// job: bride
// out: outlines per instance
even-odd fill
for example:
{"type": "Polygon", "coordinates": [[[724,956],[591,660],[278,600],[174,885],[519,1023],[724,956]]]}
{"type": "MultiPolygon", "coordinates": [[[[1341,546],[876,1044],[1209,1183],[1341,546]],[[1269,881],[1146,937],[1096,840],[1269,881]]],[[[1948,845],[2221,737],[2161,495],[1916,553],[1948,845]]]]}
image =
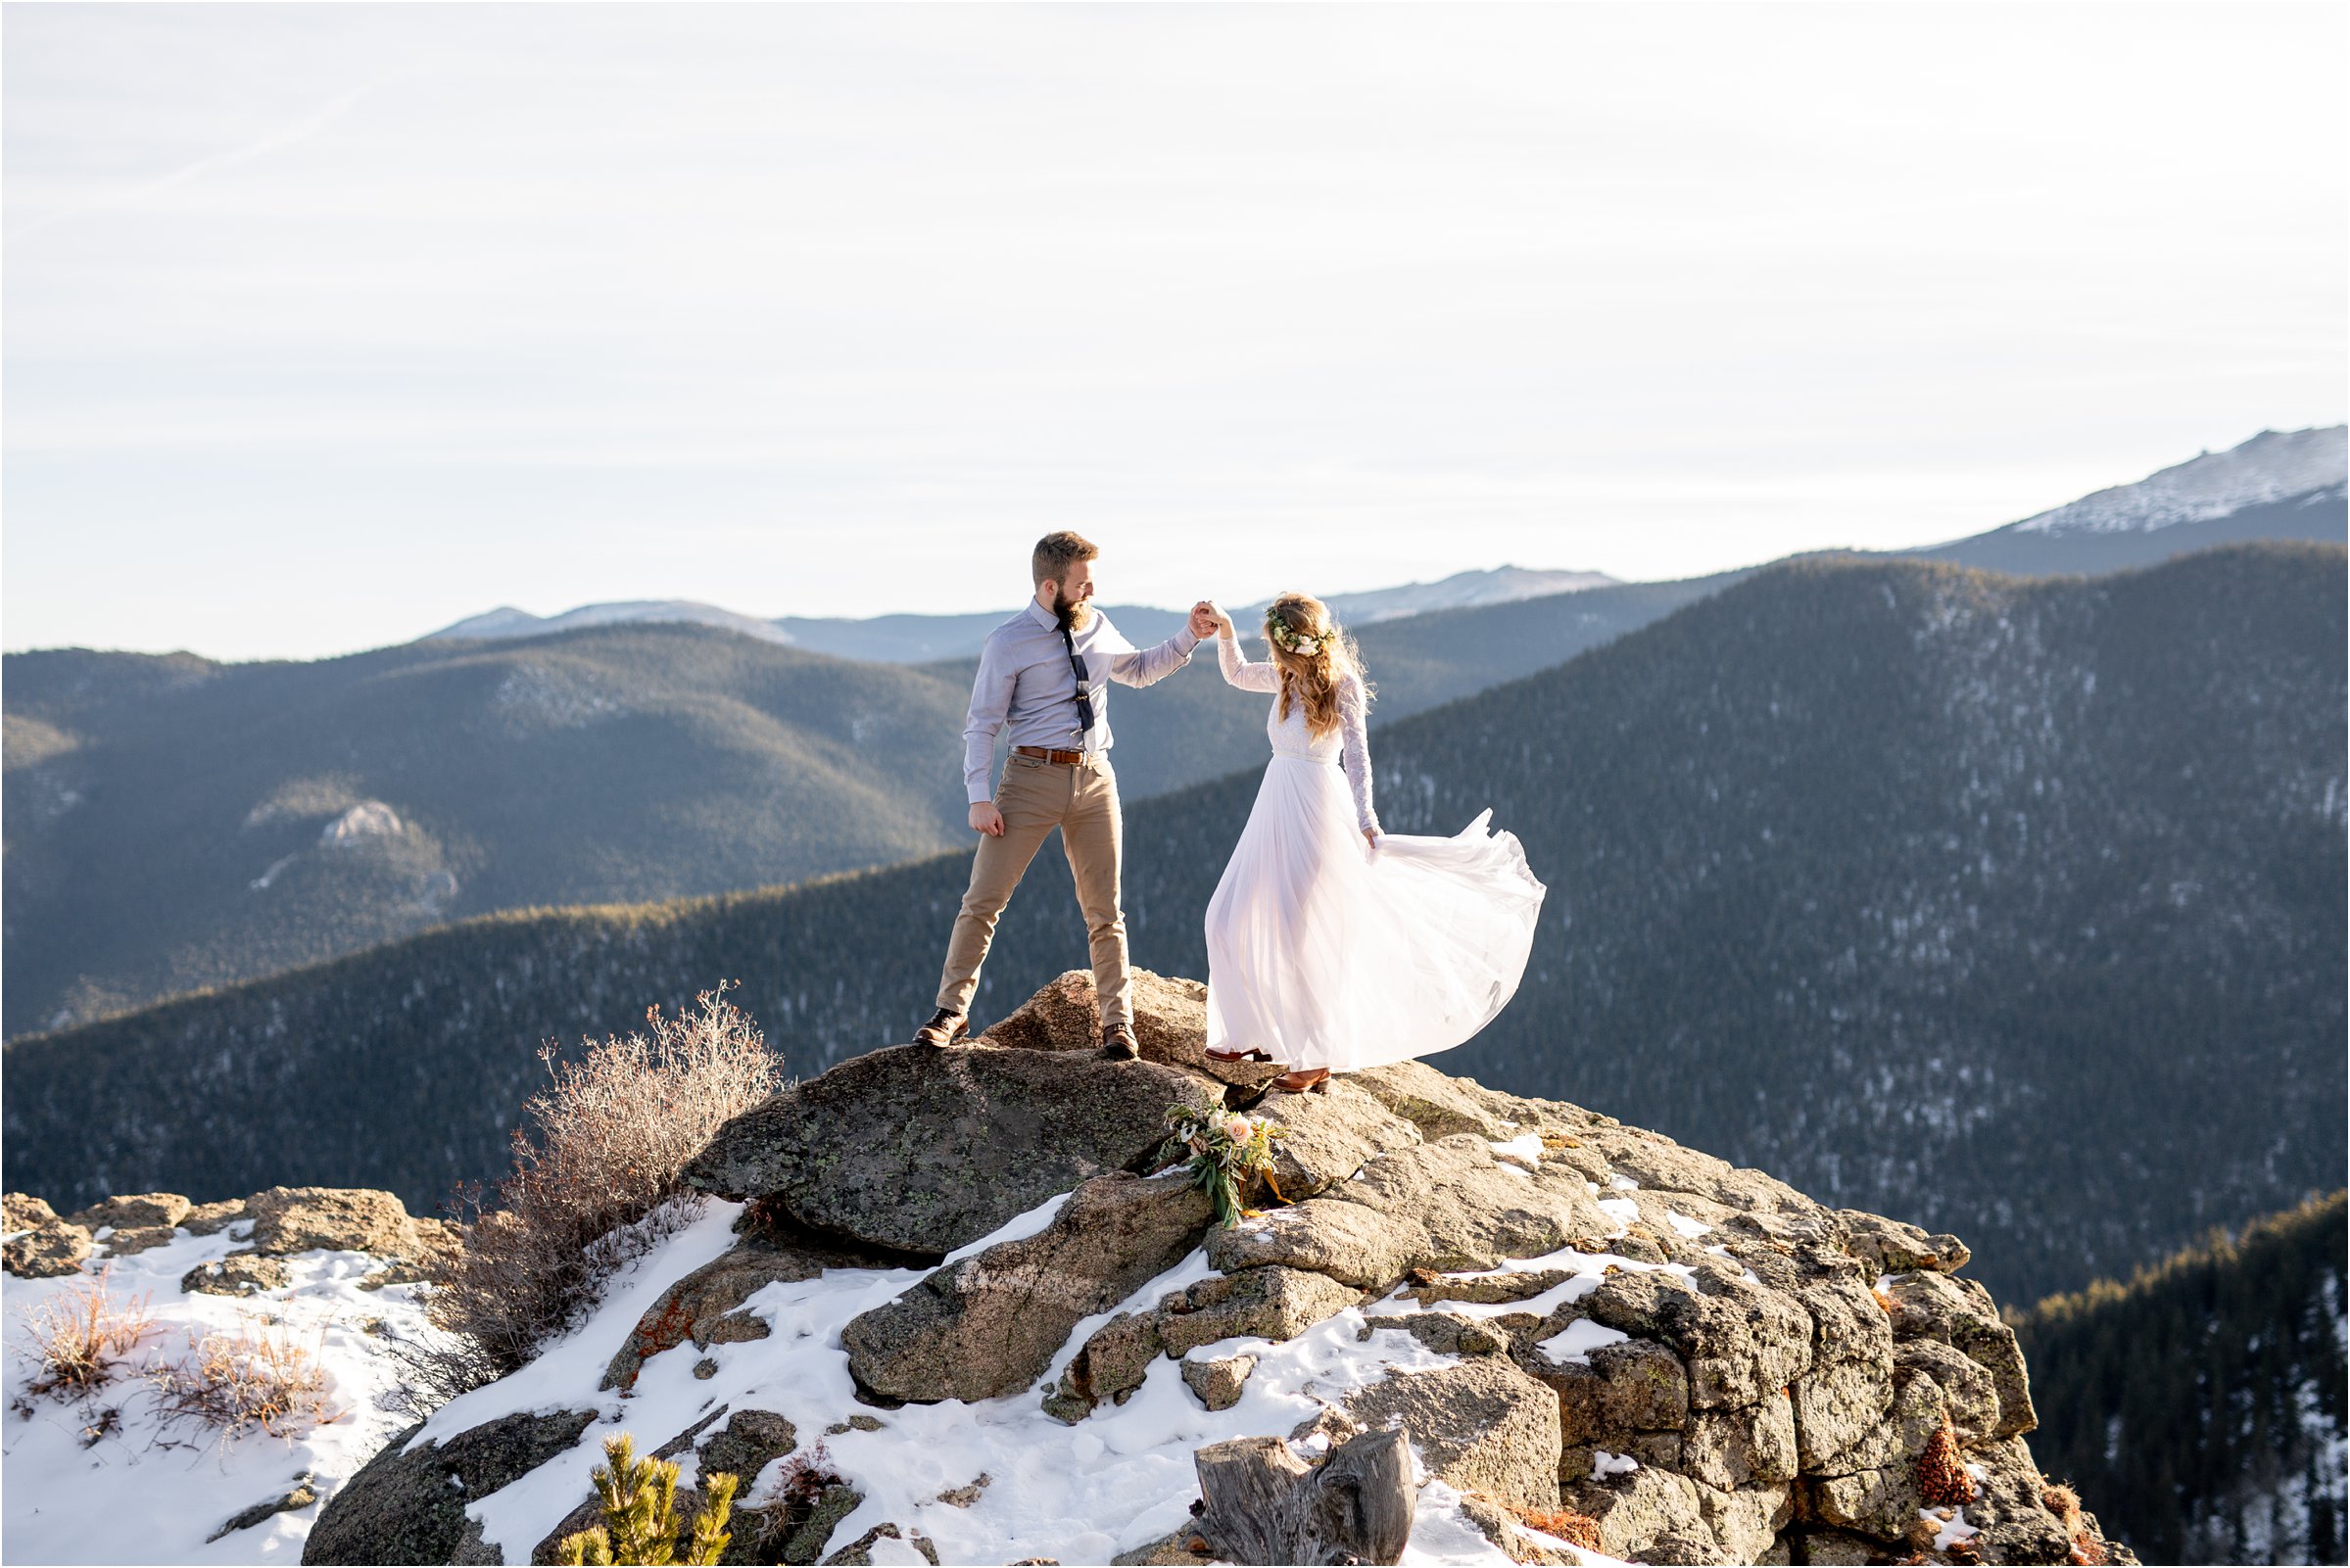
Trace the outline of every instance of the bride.
{"type": "Polygon", "coordinates": [[[1513,834],[1489,832],[1490,809],[1452,838],[1385,834],[1374,813],[1365,727],[1370,693],[1352,643],[1317,598],[1292,592],[1272,601],[1264,624],[1271,661],[1252,663],[1241,654],[1231,618],[1217,607],[1219,661],[1227,684],[1274,696],[1267,724],[1273,751],[1253,808],[1207,910],[1207,1052],[1219,1062],[1272,1061],[1290,1069],[1277,1088],[1320,1091],[1328,1075],[1448,1050],[1474,1035],[1509,1003],[1521,979],[1544,892],[1513,834]]]}

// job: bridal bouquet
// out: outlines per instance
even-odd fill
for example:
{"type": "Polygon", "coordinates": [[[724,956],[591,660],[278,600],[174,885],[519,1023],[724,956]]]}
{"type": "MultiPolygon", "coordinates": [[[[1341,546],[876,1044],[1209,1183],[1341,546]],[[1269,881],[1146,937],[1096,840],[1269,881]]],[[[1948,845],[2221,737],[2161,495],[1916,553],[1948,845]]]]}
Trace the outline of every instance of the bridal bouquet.
{"type": "Polygon", "coordinates": [[[1271,1184],[1272,1145],[1285,1129],[1269,1119],[1178,1103],[1170,1106],[1165,1117],[1172,1131],[1161,1156],[1171,1162],[1189,1150],[1187,1163],[1194,1184],[1210,1195],[1218,1220],[1226,1227],[1234,1226],[1246,1212],[1239,1201],[1239,1181],[1244,1175],[1261,1174],[1271,1184]]]}

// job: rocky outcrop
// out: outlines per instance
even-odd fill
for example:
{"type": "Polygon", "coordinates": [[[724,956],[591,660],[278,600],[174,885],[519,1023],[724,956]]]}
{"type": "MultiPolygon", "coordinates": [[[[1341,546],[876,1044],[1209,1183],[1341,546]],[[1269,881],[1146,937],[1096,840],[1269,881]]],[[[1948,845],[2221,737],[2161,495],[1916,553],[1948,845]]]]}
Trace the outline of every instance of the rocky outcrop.
{"type": "Polygon", "coordinates": [[[374,1256],[385,1263],[360,1282],[364,1290],[429,1280],[440,1259],[463,1246],[459,1231],[441,1219],[409,1216],[394,1195],[378,1190],[278,1187],[244,1198],[197,1205],[179,1194],[156,1193],[112,1196],[60,1220],[43,1200],[24,1194],[5,1195],[6,1217],[11,1234],[3,1259],[8,1271],[27,1278],[76,1272],[102,1249],[107,1259],[129,1257],[168,1244],[179,1234],[213,1235],[240,1222],[252,1223],[248,1245],[223,1259],[188,1271],[179,1282],[184,1292],[240,1296],[285,1288],[292,1276],[278,1259],[315,1250],[360,1252],[374,1256]]]}
{"type": "Polygon", "coordinates": [[[159,1228],[168,1232],[194,1208],[190,1200],[177,1194],[151,1193],[111,1197],[67,1217],[69,1221],[94,1233],[107,1228],[123,1231],[159,1228]]]}
{"type": "Polygon", "coordinates": [[[1347,1399],[1346,1413],[1368,1429],[1399,1427],[1408,1434],[1430,1472],[1465,1492],[1481,1492],[1522,1508],[1550,1511],[1558,1506],[1560,1441],[1559,1403],[1554,1394],[1500,1355],[1482,1355],[1435,1370],[1396,1374],[1347,1399]]]}
{"type": "Polygon", "coordinates": [[[291,1284],[291,1271],[282,1260],[251,1255],[237,1255],[226,1259],[197,1265],[180,1279],[181,1292],[235,1297],[240,1297],[283,1289],[291,1284]]]}
{"type": "Polygon", "coordinates": [[[1291,1203],[1316,1196],[1347,1180],[1377,1154],[1416,1146],[1423,1138],[1416,1124],[1392,1113],[1376,1097],[1342,1079],[1331,1082],[1322,1093],[1292,1094],[1270,1091],[1250,1113],[1279,1124],[1284,1131],[1274,1147],[1274,1166],[1268,1184],[1271,1192],[1291,1203]]]}
{"type": "Polygon", "coordinates": [[[842,1332],[851,1371],[866,1389],[904,1401],[983,1400],[1020,1391],[1039,1377],[1079,1321],[1116,1305],[1192,1251],[1213,1216],[1208,1199],[1180,1172],[1146,1179],[1117,1171],[1079,1184],[1041,1232],[994,1246],[936,1271],[896,1300],[850,1321],[842,1332]]]}
{"type": "MultiPolygon", "coordinates": [[[[1205,1053],[1205,984],[1182,977],[1164,977],[1140,969],[1129,971],[1134,1030],[1143,1059],[1235,1084],[1262,1084],[1281,1074],[1281,1067],[1258,1063],[1226,1064],[1209,1061],[1205,1053]]],[[[985,1041],[996,1046],[1032,1051],[1089,1053],[1098,1048],[1100,1030],[1094,984],[1089,971],[1070,971],[1045,986],[1011,1014],[984,1031],[985,1041]]]]}
{"type": "Polygon", "coordinates": [[[261,1524],[280,1513],[307,1508],[317,1500],[311,1472],[303,1472],[289,1488],[273,1498],[265,1498],[248,1506],[228,1518],[206,1539],[208,1544],[235,1532],[261,1524]]]}
{"type": "MultiPolygon", "coordinates": [[[[1464,1493],[1463,1514],[1518,1562],[1567,1562],[1559,1539],[1640,1562],[2061,1562],[2129,1551],[2052,1511],[2023,1437],[2036,1424],[2024,1360],[1957,1238],[1817,1203],[1780,1182],[1572,1105],[1511,1097],[1413,1062],[1347,1076],[1323,1096],[1267,1095],[1262,1073],[1206,1066],[1198,986],[1145,975],[1136,999],[1144,1061],[1109,1064],[1094,1056],[1090,980],[1067,974],[964,1050],[890,1048],[848,1062],[729,1123],[689,1169],[695,1185],[748,1202],[752,1230],[736,1249],[671,1287],[611,1353],[603,1386],[626,1392],[648,1355],[763,1337],[765,1322],[738,1308],[766,1283],[957,1252],[1063,1192],[1048,1221],[951,1261],[840,1328],[839,1352],[869,1403],[1031,1398],[1073,1426],[1105,1419],[1157,1373],[1204,1409],[1247,1413],[1271,1357],[1294,1392],[1298,1339],[1319,1358],[1343,1337],[1368,1347],[1306,1425],[1243,1442],[1280,1441],[1283,1472],[1363,1434],[1401,1433],[1421,1467],[1464,1493]],[[1180,1170],[1154,1174],[1169,1102],[1249,1108],[1288,1126],[1281,1164],[1238,1227],[1211,1227],[1207,1203],[1180,1170]],[[1136,1293],[1203,1246],[1207,1275],[1150,1298],[1136,1293]]],[[[377,1493],[354,1517],[388,1518],[400,1495],[436,1509],[430,1551],[465,1549],[445,1506],[549,1431],[511,1417],[411,1457],[386,1453],[344,1490],[377,1493]]],[[[757,1531],[761,1560],[856,1561],[927,1550],[928,1539],[890,1523],[842,1544],[830,1537],[862,1499],[845,1477],[808,1475],[757,1531]]],[[[716,1400],[675,1450],[701,1444],[700,1469],[761,1467],[795,1442],[780,1413],[725,1410],[716,1400]]],[[[984,1480],[943,1477],[936,1500],[984,1511],[984,1480]]],[[[1191,1535],[1181,1530],[1120,1560],[1192,1560],[1191,1535]]],[[[359,1535],[339,1517],[334,1549],[383,1552],[426,1545],[359,1535]]],[[[879,1426],[861,1414],[828,1430],[879,1426]]]]}
{"type": "MultiPolygon", "coordinates": [[[[1163,1356],[1182,1359],[1195,1349],[1241,1337],[1286,1342],[1309,1327],[1362,1302],[1362,1292],[1318,1272],[1271,1265],[1215,1276],[1165,1296],[1151,1310],[1121,1313],[1090,1336],[1068,1364],[1044,1407],[1065,1422],[1079,1420],[1102,1401],[1121,1402],[1144,1381],[1152,1362],[1163,1356]]],[[[1203,1386],[1202,1378],[1222,1396],[1227,1382],[1234,1402],[1247,1370],[1232,1368],[1223,1375],[1195,1373],[1187,1359],[1182,1374],[1211,1408],[1219,1408],[1203,1386]]]]}
{"type": "Polygon", "coordinates": [[[766,1339],[771,1331],[765,1319],[737,1310],[753,1293],[777,1281],[795,1282],[815,1277],[829,1267],[883,1265],[883,1259],[810,1237],[780,1237],[755,1228],[735,1248],[670,1286],[644,1315],[608,1363],[599,1390],[632,1389],[647,1358],[687,1342],[703,1351],[714,1345],[766,1339]]]}
{"type": "Polygon", "coordinates": [[[416,1231],[405,1208],[395,1196],[378,1190],[274,1187],[246,1200],[246,1215],[254,1221],[252,1246],[264,1256],[280,1256],[321,1249],[369,1253],[379,1256],[403,1256],[418,1247],[416,1231]]]}
{"type": "Polygon", "coordinates": [[[77,1272],[94,1251],[89,1231],[54,1218],[10,1237],[0,1249],[0,1263],[8,1273],[24,1278],[53,1277],[77,1272]]]}
{"type": "Polygon", "coordinates": [[[684,1171],[689,1185],[731,1198],[760,1200],[813,1230],[906,1254],[940,1256],[986,1235],[1046,1199],[1112,1170],[1146,1171],[1156,1164],[1170,1104],[1221,1105],[1221,1088],[1194,1074],[1150,1061],[1105,1062],[1081,1054],[1001,1048],[983,1043],[942,1052],[920,1046],[889,1047],[847,1062],[731,1120],[684,1171]]]}
{"type": "Polygon", "coordinates": [[[38,1228],[57,1221],[60,1217],[46,1201],[32,1195],[17,1192],[0,1193],[0,1233],[10,1234],[38,1228]]]}
{"type": "Polygon", "coordinates": [[[305,1544],[302,1562],[323,1564],[442,1564],[456,1562],[470,1540],[478,1547],[478,1528],[466,1516],[465,1505],[504,1488],[573,1446],[595,1417],[592,1410],[504,1416],[438,1444],[423,1444],[413,1452],[405,1451],[422,1424],[404,1430],[328,1499],[305,1544]]]}

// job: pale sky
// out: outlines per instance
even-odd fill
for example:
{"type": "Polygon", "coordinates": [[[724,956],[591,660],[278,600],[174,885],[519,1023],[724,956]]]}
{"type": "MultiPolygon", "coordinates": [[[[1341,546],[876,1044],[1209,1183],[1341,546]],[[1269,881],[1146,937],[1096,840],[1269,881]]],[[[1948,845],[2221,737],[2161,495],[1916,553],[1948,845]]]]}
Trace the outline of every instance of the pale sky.
{"type": "Polygon", "coordinates": [[[1104,596],[1151,603],[1367,589],[1500,563],[1681,577],[1827,546],[1897,546],[1973,534],[2256,433],[2343,420],[2349,226],[2344,7],[2213,6],[1631,4],[1483,7],[7,5],[0,19],[0,333],[4,361],[0,642],[307,657],[404,641],[502,602],[548,614],[594,600],[686,596],[762,615],[976,610],[1017,602],[1035,536],[1074,526],[1101,543],[1104,596]]]}

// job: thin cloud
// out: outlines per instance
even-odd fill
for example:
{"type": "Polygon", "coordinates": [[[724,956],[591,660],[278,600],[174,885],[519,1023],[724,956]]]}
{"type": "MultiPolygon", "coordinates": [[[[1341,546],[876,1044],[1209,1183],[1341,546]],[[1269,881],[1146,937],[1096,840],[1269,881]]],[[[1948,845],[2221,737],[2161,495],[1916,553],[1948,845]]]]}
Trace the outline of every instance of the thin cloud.
{"type": "Polygon", "coordinates": [[[382,82],[372,82],[338,96],[313,114],[271,132],[244,146],[205,157],[170,172],[124,191],[103,193],[32,220],[0,237],[0,243],[17,244],[28,237],[100,212],[132,208],[167,190],[247,163],[303,142],[337,121],[382,82]]]}

